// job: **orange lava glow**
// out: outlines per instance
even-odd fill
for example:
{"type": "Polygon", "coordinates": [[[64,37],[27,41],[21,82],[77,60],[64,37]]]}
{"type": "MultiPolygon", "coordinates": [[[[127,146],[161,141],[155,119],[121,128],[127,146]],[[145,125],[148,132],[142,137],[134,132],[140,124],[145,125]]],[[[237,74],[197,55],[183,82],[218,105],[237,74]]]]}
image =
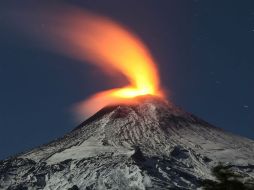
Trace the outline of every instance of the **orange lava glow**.
{"type": "Polygon", "coordinates": [[[130,99],[137,96],[150,94],[149,95],[163,96],[159,86],[159,77],[155,62],[148,50],[139,38],[138,38],[124,27],[117,23],[105,18],[87,14],[84,19],[77,21],[76,19],[76,24],[80,26],[80,30],[75,30],[75,35],[70,35],[71,41],[76,44],[85,55],[85,58],[91,62],[96,64],[102,68],[107,70],[112,68],[114,70],[123,74],[128,80],[130,84],[124,87],[105,91],[96,94],[79,105],[79,112],[89,115],[108,104],[115,104],[121,102],[131,101],[130,99]]]}
{"type": "MultiPolygon", "coordinates": [[[[50,43],[53,48],[59,52],[72,57],[98,66],[107,73],[112,73],[116,72],[126,77],[129,82],[126,86],[97,93],[81,103],[77,104],[76,108],[81,116],[88,116],[94,113],[99,109],[107,105],[132,101],[131,99],[137,96],[150,94],[149,95],[163,96],[160,86],[159,74],[155,62],[147,48],[138,37],[125,27],[118,23],[107,18],[90,13],[82,10],[72,9],[65,10],[56,13],[56,11],[47,13],[47,18],[39,22],[46,22],[46,26],[43,30],[38,32],[40,36],[47,36],[46,44],[50,43]]],[[[92,81],[88,81],[88,83],[92,83],[92,81]]],[[[45,38],[42,39],[45,43],[45,38]]]]}

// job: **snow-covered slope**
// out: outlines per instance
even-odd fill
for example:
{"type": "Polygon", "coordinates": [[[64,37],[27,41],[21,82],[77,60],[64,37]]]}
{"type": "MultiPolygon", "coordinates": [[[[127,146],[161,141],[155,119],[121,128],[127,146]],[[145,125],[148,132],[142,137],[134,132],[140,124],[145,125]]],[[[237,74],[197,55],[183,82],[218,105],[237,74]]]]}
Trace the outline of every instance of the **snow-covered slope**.
{"type": "Polygon", "coordinates": [[[228,133],[207,123],[196,117],[158,98],[146,96],[138,98],[138,104],[110,106],[101,110],[65,136],[50,143],[0,162],[0,189],[57,189],[61,190],[68,189],[74,190],[79,189],[115,189],[196,189],[200,187],[200,182],[204,179],[213,179],[210,170],[220,162],[230,165],[235,170],[248,178],[254,178],[254,141],[228,133]]]}

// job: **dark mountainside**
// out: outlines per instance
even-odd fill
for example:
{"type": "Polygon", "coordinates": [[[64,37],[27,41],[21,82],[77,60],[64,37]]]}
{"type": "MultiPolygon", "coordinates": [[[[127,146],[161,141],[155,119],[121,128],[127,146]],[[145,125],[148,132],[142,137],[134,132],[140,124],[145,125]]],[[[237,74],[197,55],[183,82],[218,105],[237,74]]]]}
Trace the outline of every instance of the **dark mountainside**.
{"type": "Polygon", "coordinates": [[[87,190],[98,189],[124,190],[135,189],[196,189],[201,187],[204,180],[212,181],[216,180],[211,170],[220,163],[224,163],[236,173],[243,176],[243,180],[254,180],[254,141],[228,133],[207,123],[200,119],[157,97],[146,96],[137,98],[138,103],[130,105],[118,105],[105,107],[66,135],[47,144],[4,160],[0,162],[0,189],[16,190],[25,189],[29,190],[38,189],[52,190],[57,189],[87,190]]]}

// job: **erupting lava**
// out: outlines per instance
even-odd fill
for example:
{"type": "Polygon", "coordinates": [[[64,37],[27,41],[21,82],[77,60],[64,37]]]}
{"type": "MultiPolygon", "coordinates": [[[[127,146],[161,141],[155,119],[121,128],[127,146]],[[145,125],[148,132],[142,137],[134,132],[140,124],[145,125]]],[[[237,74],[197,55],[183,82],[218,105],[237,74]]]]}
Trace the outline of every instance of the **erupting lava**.
{"type": "MultiPolygon", "coordinates": [[[[57,51],[90,63],[95,64],[107,72],[119,72],[127,78],[129,82],[129,84],[123,87],[100,92],[90,97],[89,99],[82,102],[77,105],[77,109],[80,115],[90,115],[107,104],[113,104],[121,102],[132,101],[134,97],[147,94],[159,96],[163,96],[160,86],[158,71],[155,63],[149,51],[140,39],[121,25],[107,18],[90,13],[75,9],[67,9],[57,13],[48,11],[46,20],[47,26],[42,32],[46,32],[47,43],[51,43],[52,47],[57,51]]],[[[44,33],[39,32],[41,37],[44,33]]],[[[45,17],[44,20],[40,22],[45,22],[45,17]]]]}
{"type": "Polygon", "coordinates": [[[114,104],[120,102],[132,101],[132,98],[137,96],[149,94],[152,95],[162,96],[159,85],[159,77],[155,62],[144,44],[134,35],[128,31],[121,25],[108,19],[89,14],[85,14],[83,19],[75,20],[75,26],[79,26],[79,29],[75,29],[75,33],[69,35],[71,42],[76,44],[80,48],[79,51],[82,51],[82,55],[92,63],[99,65],[102,69],[109,69],[111,68],[121,73],[126,76],[130,83],[129,85],[124,87],[105,91],[96,94],[79,105],[78,108],[80,113],[84,113],[85,115],[93,113],[102,107],[108,104],[114,104]]]}

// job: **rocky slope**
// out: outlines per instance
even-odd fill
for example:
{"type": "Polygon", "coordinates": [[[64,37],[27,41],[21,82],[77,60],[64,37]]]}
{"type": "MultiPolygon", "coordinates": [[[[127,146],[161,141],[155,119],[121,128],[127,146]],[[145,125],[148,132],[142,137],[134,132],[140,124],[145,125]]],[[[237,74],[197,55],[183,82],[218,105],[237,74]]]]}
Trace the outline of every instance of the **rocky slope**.
{"type": "Polygon", "coordinates": [[[220,162],[231,165],[234,170],[249,179],[254,177],[254,141],[241,137],[233,135],[213,126],[198,118],[158,98],[152,97],[140,97],[137,104],[109,106],[101,110],[65,136],[50,143],[2,161],[0,161],[0,189],[16,190],[27,189],[63,190],[68,189],[72,190],[113,189],[127,189],[195,189],[200,188],[202,179],[213,179],[210,169],[220,162]]]}

